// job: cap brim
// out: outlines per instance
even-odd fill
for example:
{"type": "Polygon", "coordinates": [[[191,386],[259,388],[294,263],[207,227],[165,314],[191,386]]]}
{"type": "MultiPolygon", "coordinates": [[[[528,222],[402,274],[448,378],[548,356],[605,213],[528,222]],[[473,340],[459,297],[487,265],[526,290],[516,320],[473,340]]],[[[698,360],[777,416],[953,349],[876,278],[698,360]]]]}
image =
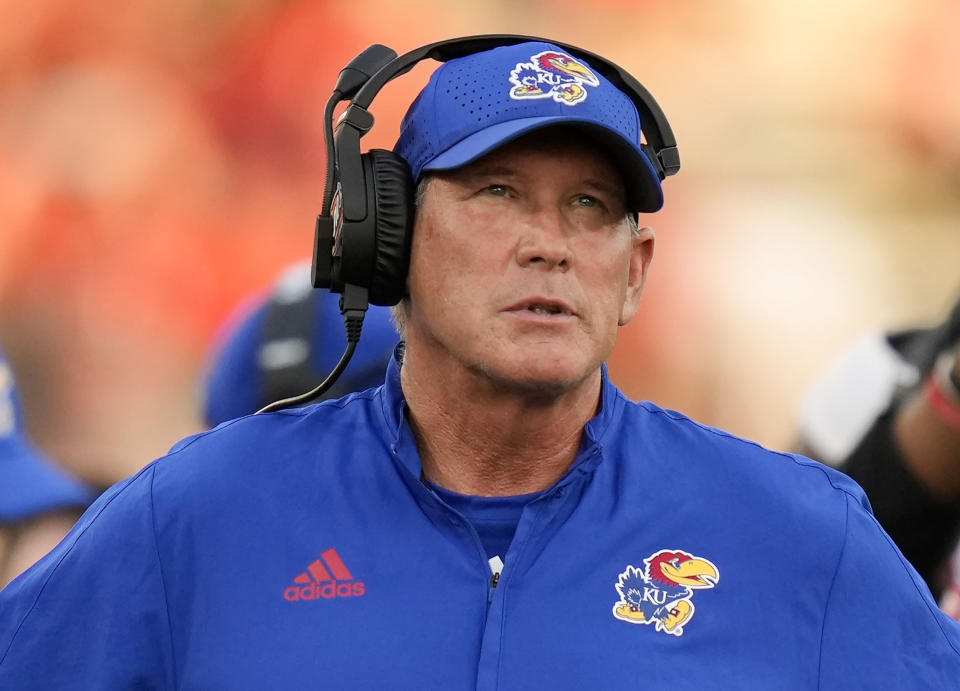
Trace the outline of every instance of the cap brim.
{"type": "Polygon", "coordinates": [[[663,206],[663,194],[658,175],[644,152],[619,133],[596,121],[567,115],[515,119],[492,125],[461,140],[423,166],[422,171],[438,171],[455,169],[472,162],[526,133],[549,126],[564,125],[581,128],[608,151],[622,175],[630,210],[646,213],[658,211],[663,206]]]}
{"type": "Polygon", "coordinates": [[[0,522],[12,522],[27,519],[42,513],[69,508],[84,509],[96,498],[94,491],[55,466],[52,462],[17,436],[0,441],[0,522]]]}

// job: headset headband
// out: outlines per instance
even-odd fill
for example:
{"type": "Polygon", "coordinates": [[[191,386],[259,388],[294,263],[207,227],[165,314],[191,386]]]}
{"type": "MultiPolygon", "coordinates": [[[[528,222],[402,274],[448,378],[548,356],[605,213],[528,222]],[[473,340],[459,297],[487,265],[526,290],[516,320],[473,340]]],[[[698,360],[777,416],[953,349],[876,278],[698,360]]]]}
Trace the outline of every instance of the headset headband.
{"type": "MultiPolygon", "coordinates": [[[[678,172],[680,165],[676,142],[671,128],[663,112],[649,91],[625,70],[601,56],[573,45],[538,37],[510,34],[490,34],[445,40],[426,45],[394,58],[382,65],[359,89],[352,101],[352,105],[366,110],[376,95],[389,81],[411,70],[416,64],[425,59],[432,59],[442,62],[502,46],[528,42],[539,42],[550,43],[584,59],[630,98],[637,106],[643,125],[643,133],[654,154],[652,162],[661,180],[678,172]]],[[[396,55],[389,48],[379,47],[396,55]]]]}
{"type": "Polygon", "coordinates": [[[335,147],[332,121],[332,108],[337,103],[352,97],[350,105],[339,122],[351,125],[355,132],[356,143],[373,126],[373,117],[366,111],[374,98],[388,82],[409,71],[418,63],[426,59],[442,62],[502,46],[528,42],[551,43],[584,59],[633,101],[644,125],[642,131],[647,143],[646,149],[660,180],[679,172],[680,162],[675,138],[664,113],[648,90],[627,71],[599,55],[573,45],[538,37],[512,34],[490,34],[451,39],[431,43],[398,56],[396,52],[385,46],[374,44],[362,52],[342,70],[326,115],[327,167],[327,182],[324,197],[323,213],[328,214],[335,178],[351,177],[359,172],[354,170],[344,171],[345,175],[335,175],[334,166],[340,167],[342,163],[337,155],[339,147],[335,147]]]}

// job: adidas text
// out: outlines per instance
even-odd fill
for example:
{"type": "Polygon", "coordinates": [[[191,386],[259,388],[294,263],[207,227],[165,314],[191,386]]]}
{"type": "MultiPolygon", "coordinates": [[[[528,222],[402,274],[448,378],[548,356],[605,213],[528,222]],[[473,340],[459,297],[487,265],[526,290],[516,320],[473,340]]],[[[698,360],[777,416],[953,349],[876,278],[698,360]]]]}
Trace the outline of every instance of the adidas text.
{"type": "Polygon", "coordinates": [[[361,596],[365,594],[365,585],[362,581],[346,582],[337,582],[329,581],[322,583],[312,583],[302,586],[289,586],[284,592],[285,600],[292,601],[322,599],[331,599],[341,597],[348,597],[361,596]]]}

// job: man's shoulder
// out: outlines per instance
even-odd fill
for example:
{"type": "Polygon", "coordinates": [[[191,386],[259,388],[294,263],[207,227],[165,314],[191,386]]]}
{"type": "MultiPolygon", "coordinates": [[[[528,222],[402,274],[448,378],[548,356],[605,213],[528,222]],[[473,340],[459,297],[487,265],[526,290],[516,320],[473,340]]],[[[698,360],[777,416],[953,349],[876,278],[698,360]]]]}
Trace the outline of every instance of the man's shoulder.
{"type": "Polygon", "coordinates": [[[190,487],[219,487],[222,492],[235,483],[239,486],[254,482],[272,482],[307,468],[330,466],[352,447],[367,448],[376,443],[382,423],[378,418],[375,389],[309,406],[241,417],[223,423],[212,429],[185,438],[174,444],[168,453],[157,460],[155,486],[165,492],[188,491],[190,487]],[[358,430],[366,430],[365,434],[357,434],[358,430]]]}
{"type": "Polygon", "coordinates": [[[294,450],[305,444],[311,444],[328,437],[337,437],[343,430],[362,425],[378,425],[375,402],[378,389],[370,389],[340,398],[298,408],[283,409],[267,413],[247,415],[226,421],[211,429],[183,438],[172,446],[164,458],[205,456],[211,454],[221,459],[225,450],[240,457],[268,448],[272,454],[282,453],[286,450],[294,450]]]}
{"type": "Polygon", "coordinates": [[[835,469],[801,455],[772,449],[757,442],[722,429],[698,422],[683,414],[646,401],[627,405],[629,420],[627,426],[640,439],[639,444],[684,475],[701,476],[709,483],[722,476],[730,486],[783,498],[789,504],[805,497],[816,503],[825,496],[832,496],[839,507],[849,498],[865,507],[869,507],[863,491],[855,481],[835,469]]]}
{"type": "Polygon", "coordinates": [[[875,521],[863,491],[852,479],[829,467],[800,455],[773,450],[756,442],[694,421],[682,414],[645,402],[629,406],[630,417],[620,436],[628,446],[621,447],[627,469],[620,472],[628,481],[620,484],[638,495],[640,501],[669,507],[675,516],[684,516],[684,525],[711,526],[708,537],[696,531],[696,539],[704,539],[719,553],[728,555],[757,551],[766,554],[770,568],[801,574],[825,598],[833,575],[849,538],[868,551],[894,551],[875,521]],[[670,488],[661,495],[651,496],[650,487],[670,488]]]}

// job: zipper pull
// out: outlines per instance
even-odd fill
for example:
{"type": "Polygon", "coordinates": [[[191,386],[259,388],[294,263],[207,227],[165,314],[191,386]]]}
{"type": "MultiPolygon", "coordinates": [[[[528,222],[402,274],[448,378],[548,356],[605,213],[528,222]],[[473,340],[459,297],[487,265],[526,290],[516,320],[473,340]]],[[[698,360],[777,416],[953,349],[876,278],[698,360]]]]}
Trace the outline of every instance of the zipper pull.
{"type": "Polygon", "coordinates": [[[491,588],[496,588],[499,581],[504,564],[499,556],[495,556],[488,560],[492,575],[491,582],[491,588]]]}

